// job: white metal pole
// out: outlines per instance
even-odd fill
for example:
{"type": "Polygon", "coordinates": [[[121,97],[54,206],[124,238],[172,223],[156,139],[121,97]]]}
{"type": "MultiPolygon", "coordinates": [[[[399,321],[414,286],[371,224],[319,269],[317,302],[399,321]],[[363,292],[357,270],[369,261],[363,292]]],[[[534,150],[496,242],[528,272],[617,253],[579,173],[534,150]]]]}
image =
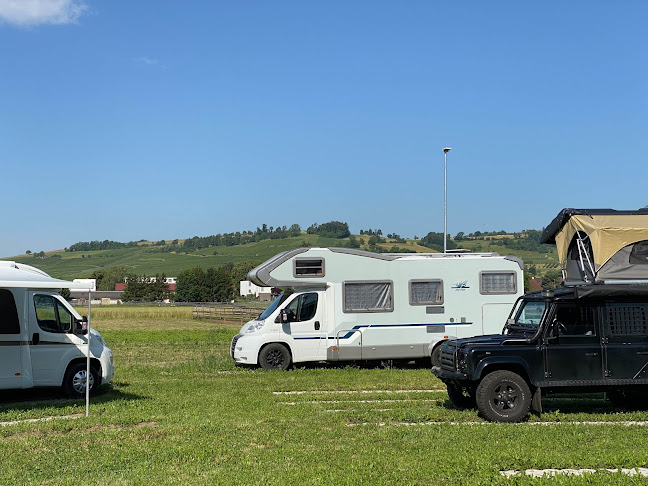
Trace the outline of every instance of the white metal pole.
{"type": "Polygon", "coordinates": [[[452,149],[447,147],[443,149],[444,155],[444,226],[443,243],[444,253],[448,252],[447,251],[447,153],[452,149]]]}
{"type": "Polygon", "coordinates": [[[90,416],[89,415],[90,393],[90,379],[91,375],[90,354],[91,326],[90,322],[91,314],[91,305],[92,301],[91,296],[91,289],[88,292],[88,308],[87,337],[87,346],[86,369],[86,417],[90,416]]]}

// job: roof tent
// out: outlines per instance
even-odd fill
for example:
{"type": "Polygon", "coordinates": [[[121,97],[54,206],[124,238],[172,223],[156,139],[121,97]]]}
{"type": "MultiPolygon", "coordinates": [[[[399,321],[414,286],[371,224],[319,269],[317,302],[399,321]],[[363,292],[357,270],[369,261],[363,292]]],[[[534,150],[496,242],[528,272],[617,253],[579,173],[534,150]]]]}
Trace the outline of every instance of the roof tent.
{"type": "Polygon", "coordinates": [[[648,208],[623,211],[608,209],[577,209],[567,208],[562,210],[543,232],[540,243],[556,244],[564,278],[567,285],[590,283],[648,283],[648,208]]]}

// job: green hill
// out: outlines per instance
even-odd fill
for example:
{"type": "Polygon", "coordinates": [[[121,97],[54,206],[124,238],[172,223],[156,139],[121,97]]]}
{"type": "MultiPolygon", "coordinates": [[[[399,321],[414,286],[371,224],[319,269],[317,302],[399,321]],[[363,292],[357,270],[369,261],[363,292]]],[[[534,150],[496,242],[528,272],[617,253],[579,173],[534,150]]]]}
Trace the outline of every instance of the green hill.
{"type": "MultiPolygon", "coordinates": [[[[152,276],[158,273],[164,273],[168,276],[177,276],[181,271],[196,267],[208,268],[220,266],[227,263],[235,263],[252,260],[264,261],[281,252],[307,245],[326,247],[345,246],[349,245],[349,238],[336,239],[303,233],[299,236],[264,240],[258,242],[229,246],[218,246],[196,250],[186,253],[182,251],[168,251],[170,247],[162,247],[153,242],[140,242],[137,246],[110,250],[80,251],[65,251],[61,250],[45,253],[43,257],[31,255],[21,255],[4,259],[36,266],[56,278],[68,279],[88,277],[94,270],[123,267],[131,274],[152,276]]],[[[511,254],[524,260],[527,270],[533,265],[539,274],[559,267],[555,247],[544,245],[541,251],[518,250],[504,245],[504,239],[513,239],[512,234],[478,239],[470,238],[455,242],[458,246],[476,252],[496,252],[503,255],[511,254]]],[[[383,237],[384,242],[376,244],[379,251],[388,252],[396,250],[415,252],[433,252],[434,250],[419,245],[417,240],[395,240],[383,237]]],[[[360,244],[360,249],[369,250],[369,235],[354,235],[355,241],[360,244]]]]}

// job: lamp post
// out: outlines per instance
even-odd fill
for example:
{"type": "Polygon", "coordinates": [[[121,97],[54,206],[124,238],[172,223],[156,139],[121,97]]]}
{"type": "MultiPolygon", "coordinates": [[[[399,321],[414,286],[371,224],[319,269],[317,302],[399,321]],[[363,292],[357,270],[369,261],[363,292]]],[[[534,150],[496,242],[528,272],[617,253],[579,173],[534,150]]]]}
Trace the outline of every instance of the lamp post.
{"type": "Polygon", "coordinates": [[[452,149],[448,147],[443,148],[444,156],[444,233],[443,237],[444,239],[443,243],[444,253],[448,252],[447,251],[447,153],[452,149]]]}

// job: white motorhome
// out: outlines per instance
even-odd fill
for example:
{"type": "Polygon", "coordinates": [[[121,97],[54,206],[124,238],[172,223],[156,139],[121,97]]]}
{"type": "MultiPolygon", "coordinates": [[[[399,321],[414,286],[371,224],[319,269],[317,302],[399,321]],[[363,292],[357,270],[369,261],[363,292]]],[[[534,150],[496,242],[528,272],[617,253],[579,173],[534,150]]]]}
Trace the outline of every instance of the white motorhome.
{"type": "MultiPolygon", "coordinates": [[[[87,376],[87,355],[88,349],[87,318],[81,316],[56,291],[63,288],[80,289],[90,289],[87,283],[76,283],[55,279],[31,266],[0,260],[0,389],[22,389],[34,387],[61,387],[69,397],[78,398],[85,396],[87,376]]],[[[99,385],[111,382],[114,374],[113,354],[97,331],[91,329],[90,342],[90,390],[91,394],[99,385]]]]}
{"type": "Polygon", "coordinates": [[[245,324],[232,341],[230,352],[237,364],[259,365],[266,369],[287,369],[292,363],[320,361],[367,360],[431,358],[433,362],[438,361],[439,344],[446,340],[500,332],[515,301],[523,292],[523,263],[519,258],[488,253],[380,254],[344,248],[300,248],[279,254],[249,272],[248,279],[259,286],[283,287],[284,292],[256,319],[245,324]]]}

